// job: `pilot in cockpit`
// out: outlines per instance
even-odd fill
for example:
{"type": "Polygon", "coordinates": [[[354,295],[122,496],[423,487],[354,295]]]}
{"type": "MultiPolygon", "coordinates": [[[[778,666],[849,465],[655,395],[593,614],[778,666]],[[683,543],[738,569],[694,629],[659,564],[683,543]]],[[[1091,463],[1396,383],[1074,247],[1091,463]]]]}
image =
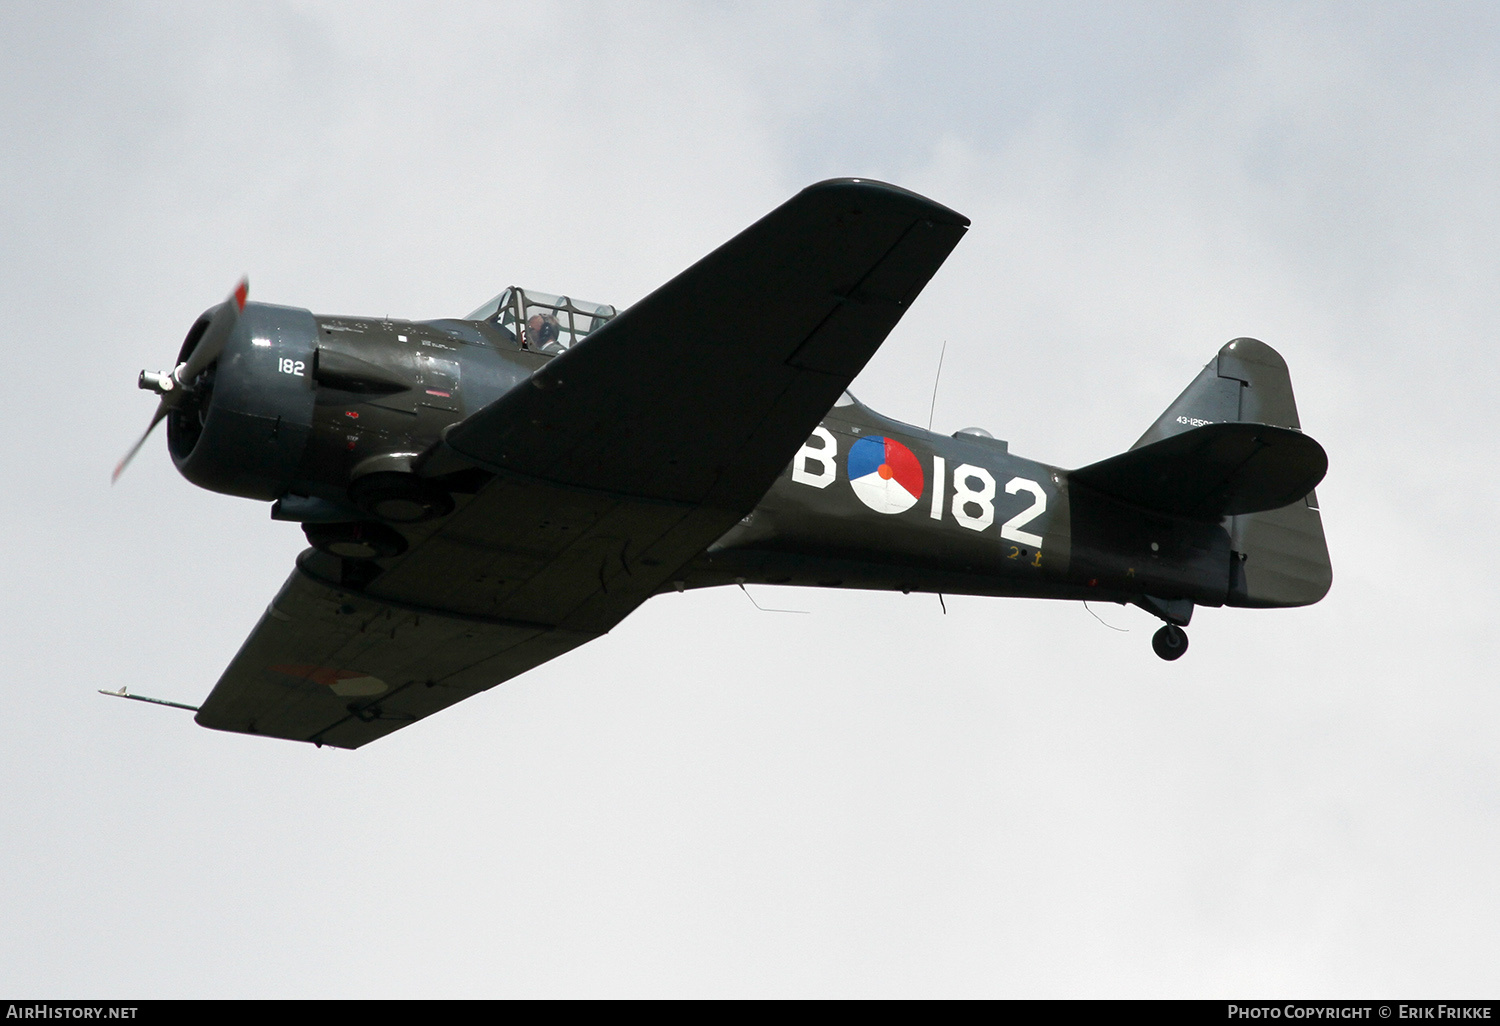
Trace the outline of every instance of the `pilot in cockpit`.
{"type": "Polygon", "coordinates": [[[527,322],[526,337],[527,348],[534,351],[561,352],[559,336],[559,323],[555,316],[547,313],[538,313],[531,316],[527,322]]]}

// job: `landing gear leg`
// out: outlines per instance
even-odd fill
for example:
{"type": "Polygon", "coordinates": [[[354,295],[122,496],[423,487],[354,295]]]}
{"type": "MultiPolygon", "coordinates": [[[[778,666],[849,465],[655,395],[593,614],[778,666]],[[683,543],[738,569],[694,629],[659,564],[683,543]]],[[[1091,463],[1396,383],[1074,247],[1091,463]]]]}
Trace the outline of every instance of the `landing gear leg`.
{"type": "Polygon", "coordinates": [[[1180,658],[1186,651],[1188,647],[1188,637],[1182,628],[1173,624],[1167,624],[1158,630],[1153,636],[1152,645],[1155,652],[1161,659],[1170,661],[1180,658]]]}

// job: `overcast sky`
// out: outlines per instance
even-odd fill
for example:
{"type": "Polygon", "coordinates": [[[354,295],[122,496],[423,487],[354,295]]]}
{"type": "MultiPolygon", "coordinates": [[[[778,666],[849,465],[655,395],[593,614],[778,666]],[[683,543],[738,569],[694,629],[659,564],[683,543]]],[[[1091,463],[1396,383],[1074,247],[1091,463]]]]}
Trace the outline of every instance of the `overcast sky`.
{"type": "Polygon", "coordinates": [[[1500,985],[1500,779],[1495,334],[1500,311],[1500,18],[1493,4],[454,4],[11,4],[0,5],[0,317],[10,373],[0,665],[7,727],[0,749],[0,993],[18,996],[504,996],[521,995],[1474,996],[1500,985]],[[254,298],[321,311],[420,318],[461,315],[510,283],[626,306],[813,180],[873,176],[917,190],[972,217],[972,230],[853,388],[863,401],[900,420],[925,422],[940,347],[948,342],[934,428],[986,427],[1024,456],[1075,467],[1126,449],[1228,338],[1261,337],[1288,359],[1305,428],[1331,456],[1320,495],[1336,580],[1324,602],[1304,610],[1199,610],[1187,657],[1167,665],[1150,653],[1153,619],[1132,609],[1053,603],[921,596],[759,589],[763,604],[810,610],[806,617],[759,613],[737,589],[655,598],[609,636],[357,753],[201,730],[183,712],[102,698],[103,687],[200,702],[289,572],[303,536],[259,504],[200,491],[176,475],[159,435],[114,489],[108,472],[151,416],[135,374],[169,364],[193,319],[248,272],[254,298]]]}

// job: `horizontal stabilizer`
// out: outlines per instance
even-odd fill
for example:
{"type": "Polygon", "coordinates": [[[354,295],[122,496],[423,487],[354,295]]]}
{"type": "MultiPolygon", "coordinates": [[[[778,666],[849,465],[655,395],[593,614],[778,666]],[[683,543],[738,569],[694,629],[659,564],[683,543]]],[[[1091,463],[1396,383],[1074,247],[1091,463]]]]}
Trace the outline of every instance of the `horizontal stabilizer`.
{"type": "Polygon", "coordinates": [[[1322,479],[1327,469],[1327,456],[1320,444],[1298,431],[1266,424],[1231,422],[1204,425],[1175,434],[1073,472],[1070,480],[1132,505],[1167,514],[1209,520],[1276,509],[1304,498],[1322,479]]]}

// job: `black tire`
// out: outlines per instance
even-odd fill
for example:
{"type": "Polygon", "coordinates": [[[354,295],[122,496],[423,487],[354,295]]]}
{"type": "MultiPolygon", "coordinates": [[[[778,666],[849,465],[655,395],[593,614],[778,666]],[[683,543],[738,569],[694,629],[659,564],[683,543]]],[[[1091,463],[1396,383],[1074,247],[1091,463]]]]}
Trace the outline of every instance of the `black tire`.
{"type": "Polygon", "coordinates": [[[393,523],[414,524],[444,516],[453,511],[454,503],[447,491],[429,481],[419,478],[412,474],[397,472],[376,472],[356,479],[349,487],[350,499],[365,513],[380,520],[393,523]]]}
{"type": "Polygon", "coordinates": [[[1169,661],[1179,659],[1188,649],[1188,638],[1184,630],[1178,626],[1169,624],[1164,626],[1155,633],[1152,640],[1153,651],[1162,659],[1169,661]]]}
{"type": "Polygon", "coordinates": [[[382,524],[367,522],[333,523],[305,524],[303,528],[310,544],[319,551],[346,560],[368,560],[398,556],[407,550],[407,540],[396,531],[382,524]]]}

